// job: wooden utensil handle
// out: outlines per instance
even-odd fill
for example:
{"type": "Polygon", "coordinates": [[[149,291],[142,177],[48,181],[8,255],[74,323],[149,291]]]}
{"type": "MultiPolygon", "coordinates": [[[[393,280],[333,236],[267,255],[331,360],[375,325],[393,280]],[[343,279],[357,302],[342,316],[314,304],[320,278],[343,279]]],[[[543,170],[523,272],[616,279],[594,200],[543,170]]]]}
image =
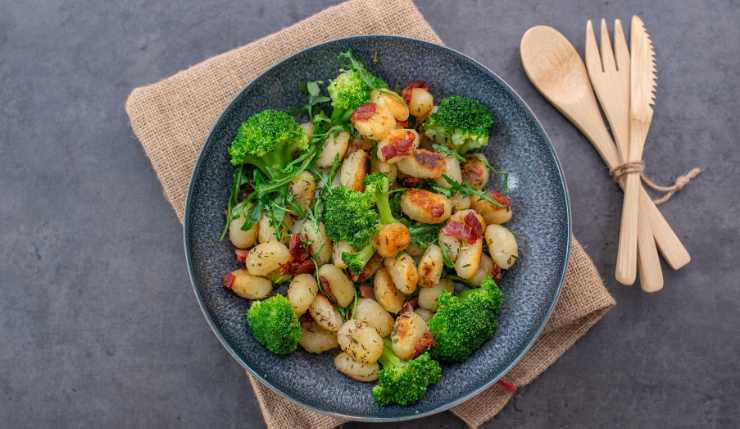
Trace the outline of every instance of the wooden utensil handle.
{"type": "Polygon", "coordinates": [[[640,177],[638,173],[632,173],[627,175],[625,182],[623,206],[619,239],[619,245],[615,273],[615,277],[617,281],[625,285],[631,285],[635,283],[637,272],[637,249],[639,205],[640,177]]]}
{"type": "Polygon", "coordinates": [[[664,281],[661,266],[655,241],[649,220],[649,216],[642,213],[642,207],[640,207],[640,214],[638,217],[638,266],[640,287],[646,292],[657,292],[663,288],[664,281]]]}
{"type": "Polygon", "coordinates": [[[640,197],[638,221],[639,222],[646,218],[649,223],[652,233],[659,249],[666,261],[674,270],[678,270],[686,265],[691,261],[691,257],[688,251],[660,211],[644,188],[640,188],[640,197]]]}

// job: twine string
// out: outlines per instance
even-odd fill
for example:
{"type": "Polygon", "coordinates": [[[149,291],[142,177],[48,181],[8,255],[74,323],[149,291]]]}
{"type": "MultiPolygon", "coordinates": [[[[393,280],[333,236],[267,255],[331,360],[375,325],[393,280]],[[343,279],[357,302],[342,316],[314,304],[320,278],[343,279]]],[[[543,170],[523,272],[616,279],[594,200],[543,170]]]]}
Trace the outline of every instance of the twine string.
{"type": "Polygon", "coordinates": [[[644,161],[635,161],[621,164],[610,170],[610,174],[618,184],[624,174],[636,173],[640,174],[641,180],[650,188],[662,194],[661,196],[653,200],[656,205],[662,204],[671,199],[674,195],[685,187],[702,172],[700,168],[693,168],[686,173],[677,177],[672,185],[659,185],[644,173],[644,161]]]}

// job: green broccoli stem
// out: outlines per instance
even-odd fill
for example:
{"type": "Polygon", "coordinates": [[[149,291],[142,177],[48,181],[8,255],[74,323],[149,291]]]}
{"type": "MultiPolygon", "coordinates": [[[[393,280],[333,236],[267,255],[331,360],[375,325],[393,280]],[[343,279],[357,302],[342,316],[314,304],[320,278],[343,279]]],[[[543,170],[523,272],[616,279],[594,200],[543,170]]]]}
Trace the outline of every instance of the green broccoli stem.
{"type": "Polygon", "coordinates": [[[393,216],[389,199],[389,195],[388,192],[383,192],[379,194],[376,194],[375,199],[376,205],[378,209],[379,214],[381,223],[386,224],[398,223],[398,220],[393,216]]]}
{"type": "Polygon", "coordinates": [[[386,337],[384,340],[384,349],[382,354],[379,360],[383,368],[389,368],[394,366],[401,365],[404,363],[392,350],[392,344],[390,339],[386,337]]]}
{"type": "Polygon", "coordinates": [[[371,242],[365,246],[359,251],[351,254],[347,253],[346,252],[342,254],[342,259],[348,266],[351,270],[356,272],[360,272],[373,256],[375,253],[375,248],[371,242]]]}

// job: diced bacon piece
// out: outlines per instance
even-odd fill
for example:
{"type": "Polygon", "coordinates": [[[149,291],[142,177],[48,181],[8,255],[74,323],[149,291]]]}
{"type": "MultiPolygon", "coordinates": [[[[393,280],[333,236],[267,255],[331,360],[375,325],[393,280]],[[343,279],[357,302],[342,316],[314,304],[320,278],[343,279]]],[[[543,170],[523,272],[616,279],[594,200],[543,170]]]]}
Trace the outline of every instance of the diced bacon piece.
{"type": "Polygon", "coordinates": [[[469,244],[473,244],[482,237],[483,231],[483,227],[473,212],[470,212],[464,217],[463,222],[455,221],[449,221],[447,225],[442,230],[443,233],[447,235],[464,241],[469,244]]]}
{"type": "Polygon", "coordinates": [[[228,273],[223,276],[223,284],[224,288],[231,289],[235,280],[235,275],[231,272],[228,273]]]}
{"type": "Polygon", "coordinates": [[[377,109],[377,105],[374,103],[369,103],[360,106],[356,108],[352,114],[351,119],[353,123],[357,121],[366,120],[370,119],[373,116],[377,109]]]}
{"type": "Polygon", "coordinates": [[[406,103],[410,103],[413,89],[419,88],[424,89],[428,91],[430,89],[429,85],[425,82],[420,80],[416,80],[411,82],[403,89],[401,94],[406,103]]]}

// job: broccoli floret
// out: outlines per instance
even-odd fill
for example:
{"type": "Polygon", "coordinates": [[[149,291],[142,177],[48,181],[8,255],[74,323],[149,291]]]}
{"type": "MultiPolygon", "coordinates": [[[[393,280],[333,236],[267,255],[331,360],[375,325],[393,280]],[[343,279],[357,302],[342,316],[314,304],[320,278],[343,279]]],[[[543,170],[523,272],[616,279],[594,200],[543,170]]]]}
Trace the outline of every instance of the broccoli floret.
{"type": "Polygon", "coordinates": [[[489,277],[481,282],[480,288],[467,290],[459,296],[455,296],[446,291],[438,299],[438,310],[428,323],[428,327],[434,338],[435,344],[431,350],[432,357],[447,362],[460,362],[465,360],[496,332],[497,326],[496,318],[500,309],[503,299],[503,294],[494,281],[489,277]]]}
{"type": "Polygon", "coordinates": [[[488,142],[490,128],[493,122],[491,114],[488,108],[478,101],[470,98],[459,96],[452,96],[442,100],[436,112],[431,114],[424,124],[424,133],[438,144],[446,145],[459,153],[464,154],[486,146],[488,142]]]}
{"type": "Polygon", "coordinates": [[[267,349],[276,354],[288,354],[296,350],[300,334],[300,326],[299,321],[288,299],[282,295],[276,295],[266,300],[253,302],[246,314],[247,323],[254,338],[267,349]]]}
{"type": "Polygon", "coordinates": [[[389,224],[398,222],[394,217],[392,213],[389,197],[390,185],[390,181],[386,175],[379,172],[378,172],[367,175],[364,181],[365,187],[365,193],[372,195],[378,210],[381,222],[384,224],[389,224]]]}
{"type": "Polygon", "coordinates": [[[347,265],[350,270],[356,273],[360,273],[364,267],[369,261],[375,253],[375,249],[372,244],[368,244],[359,251],[354,253],[344,252],[342,255],[342,259],[347,265]]]}
{"type": "Polygon", "coordinates": [[[384,351],[379,361],[382,366],[379,376],[379,382],[372,390],[373,398],[380,404],[384,406],[395,404],[405,406],[418,402],[426,393],[429,386],[438,382],[442,372],[439,363],[431,358],[427,352],[410,361],[403,361],[394,354],[392,350],[390,341],[387,337],[384,341],[384,351]]]}
{"type": "Polygon", "coordinates": [[[341,72],[327,87],[327,91],[332,101],[332,107],[333,109],[332,118],[335,122],[348,119],[351,111],[370,100],[370,92],[374,89],[387,87],[387,84],[381,79],[368,72],[364,65],[353,57],[350,50],[339,54],[337,58],[341,61],[346,61],[348,68],[341,72]]]}
{"type": "Polygon", "coordinates": [[[229,154],[231,158],[231,164],[235,166],[249,164],[258,168],[269,177],[272,177],[284,167],[291,162],[297,151],[305,150],[309,144],[309,140],[305,132],[289,114],[279,111],[268,109],[255,114],[247,119],[239,128],[236,136],[229,148],[229,154]]]}
{"type": "Polygon", "coordinates": [[[329,237],[334,241],[346,241],[356,248],[363,248],[368,244],[375,233],[378,222],[378,216],[372,197],[368,194],[351,190],[343,186],[328,188],[323,200],[324,207],[323,220],[329,237]]]}

